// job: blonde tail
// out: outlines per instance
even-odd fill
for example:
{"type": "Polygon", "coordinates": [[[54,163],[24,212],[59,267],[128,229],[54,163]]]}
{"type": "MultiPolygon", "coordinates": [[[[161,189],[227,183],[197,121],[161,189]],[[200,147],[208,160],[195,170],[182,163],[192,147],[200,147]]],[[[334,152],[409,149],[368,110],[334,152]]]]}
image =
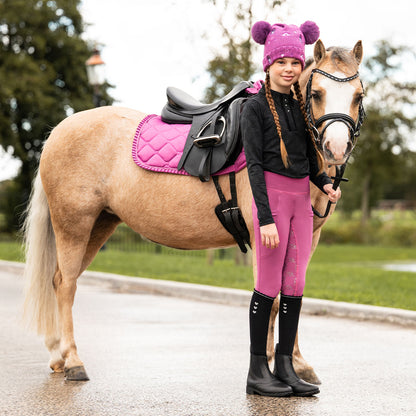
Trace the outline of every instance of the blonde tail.
{"type": "Polygon", "coordinates": [[[59,337],[59,329],[56,298],[53,286],[53,279],[57,264],[55,236],[50,217],[48,202],[44,191],[39,172],[35,179],[23,229],[26,258],[24,274],[25,284],[24,318],[31,328],[37,330],[38,334],[43,334],[47,337],[59,337]]]}

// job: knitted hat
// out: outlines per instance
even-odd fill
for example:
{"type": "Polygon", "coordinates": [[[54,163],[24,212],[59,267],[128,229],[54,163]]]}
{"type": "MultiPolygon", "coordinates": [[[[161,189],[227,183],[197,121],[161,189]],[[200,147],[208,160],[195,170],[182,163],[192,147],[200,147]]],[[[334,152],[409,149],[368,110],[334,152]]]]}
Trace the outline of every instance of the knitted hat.
{"type": "Polygon", "coordinates": [[[252,37],[257,43],[265,45],[263,63],[264,72],[277,58],[287,57],[299,59],[303,69],[305,61],[305,44],[313,44],[319,37],[320,32],[318,26],[313,21],[306,21],[299,28],[295,25],[277,24],[271,25],[267,22],[263,21],[259,21],[254,24],[252,28],[252,37]]]}

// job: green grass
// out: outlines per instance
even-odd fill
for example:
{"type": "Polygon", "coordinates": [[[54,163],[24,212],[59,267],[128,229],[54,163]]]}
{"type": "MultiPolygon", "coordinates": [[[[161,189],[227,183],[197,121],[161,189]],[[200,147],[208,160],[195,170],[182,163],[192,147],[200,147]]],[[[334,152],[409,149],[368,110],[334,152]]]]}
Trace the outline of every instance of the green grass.
{"type": "Polygon", "coordinates": [[[13,261],[23,262],[24,260],[24,255],[22,246],[18,243],[13,241],[1,241],[0,239],[0,259],[4,260],[13,261]]]}
{"type": "Polygon", "coordinates": [[[99,253],[89,268],[91,270],[102,271],[127,275],[154,278],[209,285],[226,287],[247,289],[251,290],[253,286],[252,279],[252,268],[245,266],[236,266],[233,260],[215,260],[212,266],[208,265],[206,257],[169,255],[149,253],[142,253],[122,252],[110,249],[99,253]]]}
{"type": "MultiPolygon", "coordinates": [[[[416,250],[412,248],[347,245],[325,245],[321,244],[316,251],[308,269],[305,296],[324,299],[416,310],[416,273],[382,270],[384,264],[396,262],[416,262],[416,250]]],[[[236,266],[232,260],[216,260],[209,266],[205,257],[182,255],[124,252],[109,248],[99,253],[89,269],[120,274],[203,284],[217,286],[252,290],[253,286],[251,266],[236,266]]],[[[19,262],[23,259],[18,243],[0,242],[0,258],[19,262]]]]}
{"type": "Polygon", "coordinates": [[[332,300],[416,310],[416,274],[411,272],[398,272],[382,269],[383,265],[396,262],[416,262],[416,252],[414,248],[381,247],[363,246],[337,245],[332,246],[320,245],[316,251],[307,272],[307,282],[305,290],[305,296],[332,300]]]}

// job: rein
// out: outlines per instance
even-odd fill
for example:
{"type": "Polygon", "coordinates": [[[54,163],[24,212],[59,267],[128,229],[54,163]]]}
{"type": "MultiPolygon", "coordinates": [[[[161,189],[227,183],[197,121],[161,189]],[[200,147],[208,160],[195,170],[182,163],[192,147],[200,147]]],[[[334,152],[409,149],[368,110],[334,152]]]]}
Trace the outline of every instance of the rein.
{"type": "MultiPolygon", "coordinates": [[[[331,176],[331,180],[332,178],[334,180],[333,185],[333,189],[336,190],[339,186],[342,181],[346,182],[350,181],[346,178],[342,178],[346,167],[347,161],[346,163],[340,166],[336,166],[336,176],[331,176]]],[[[331,206],[331,205],[335,203],[328,201],[326,209],[324,214],[320,214],[312,205],[313,214],[322,219],[327,217],[329,214],[331,206]]]]}
{"type": "MultiPolygon", "coordinates": [[[[357,137],[360,135],[360,130],[364,120],[365,112],[362,102],[360,102],[357,123],[350,115],[343,113],[329,113],[322,116],[316,120],[313,115],[313,111],[311,102],[312,96],[311,91],[312,85],[312,81],[314,73],[318,73],[328,78],[337,82],[348,82],[360,77],[358,72],[351,76],[350,77],[340,78],[326,72],[318,68],[312,69],[312,71],[307,84],[306,91],[306,102],[305,106],[309,125],[313,133],[316,144],[321,149],[323,149],[323,139],[326,129],[332,124],[336,122],[342,122],[347,126],[352,146],[351,152],[356,144],[357,137]],[[318,130],[324,122],[327,122],[321,132],[318,130]]],[[[342,177],[343,176],[349,157],[344,164],[340,166],[336,166],[336,175],[330,178],[334,180],[333,185],[333,189],[336,190],[342,181],[348,182],[348,179],[342,177]]],[[[321,214],[312,206],[313,213],[318,217],[322,219],[327,217],[330,211],[331,206],[333,203],[329,200],[324,214],[321,214]]],[[[364,92],[364,88],[361,79],[360,82],[364,92]]]]}

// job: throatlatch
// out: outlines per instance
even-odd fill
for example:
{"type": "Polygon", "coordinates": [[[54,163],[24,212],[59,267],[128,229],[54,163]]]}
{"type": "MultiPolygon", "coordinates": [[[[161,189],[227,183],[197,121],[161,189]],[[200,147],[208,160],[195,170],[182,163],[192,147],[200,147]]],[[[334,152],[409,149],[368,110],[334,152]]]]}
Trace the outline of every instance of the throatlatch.
{"type": "Polygon", "coordinates": [[[231,199],[227,201],[219,184],[218,176],[212,176],[221,203],[215,207],[215,212],[218,218],[226,230],[231,234],[243,253],[247,253],[246,243],[251,249],[250,240],[250,235],[243,216],[239,207],[238,206],[235,179],[235,172],[231,172],[229,175],[231,196],[231,199]]]}

